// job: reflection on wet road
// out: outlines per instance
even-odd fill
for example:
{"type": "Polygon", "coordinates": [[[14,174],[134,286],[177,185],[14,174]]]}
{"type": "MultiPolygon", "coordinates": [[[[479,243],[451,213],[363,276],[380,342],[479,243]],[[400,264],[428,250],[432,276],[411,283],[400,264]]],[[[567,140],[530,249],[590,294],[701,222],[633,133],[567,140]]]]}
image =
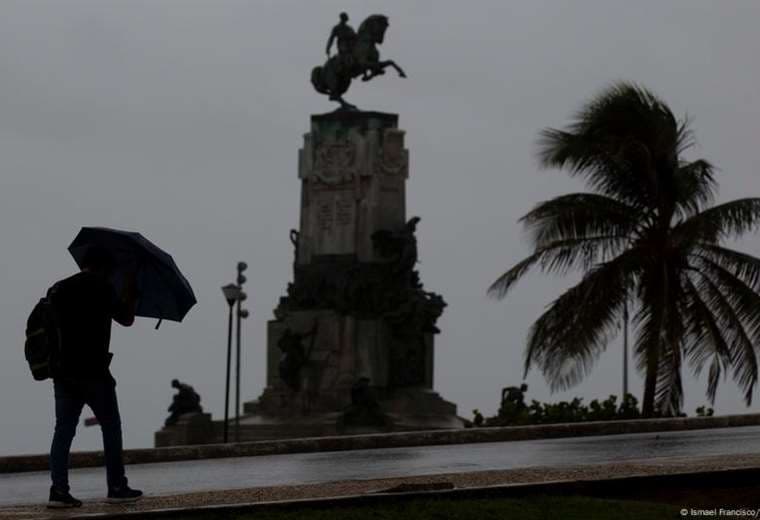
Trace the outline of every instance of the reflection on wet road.
{"type": "MultiPolygon", "coordinates": [[[[196,491],[327,482],[332,481],[480,471],[535,466],[554,466],[597,463],[662,457],[703,456],[727,454],[760,453],[760,427],[737,428],[590,437],[511,442],[312,453],[177,462],[128,466],[127,471],[131,484],[154,496],[196,491]]],[[[0,505],[43,502],[47,497],[49,478],[46,472],[25,473],[0,475],[0,505]]],[[[72,493],[83,499],[103,497],[105,493],[105,471],[102,467],[71,470],[72,493]]]]}

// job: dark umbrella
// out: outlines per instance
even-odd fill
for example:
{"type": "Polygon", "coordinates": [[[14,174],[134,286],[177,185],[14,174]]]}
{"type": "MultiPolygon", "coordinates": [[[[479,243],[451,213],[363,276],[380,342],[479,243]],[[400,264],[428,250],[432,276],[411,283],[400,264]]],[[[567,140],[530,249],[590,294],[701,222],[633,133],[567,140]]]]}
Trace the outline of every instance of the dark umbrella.
{"type": "Polygon", "coordinates": [[[115,261],[116,266],[113,283],[118,287],[122,286],[127,271],[135,268],[138,288],[140,294],[136,311],[137,316],[158,318],[159,322],[163,319],[180,322],[196,301],[192,288],[175,263],[172,257],[144,237],[139,233],[100,227],[83,227],[68,249],[80,268],[87,251],[92,247],[98,247],[107,250],[115,261]]]}

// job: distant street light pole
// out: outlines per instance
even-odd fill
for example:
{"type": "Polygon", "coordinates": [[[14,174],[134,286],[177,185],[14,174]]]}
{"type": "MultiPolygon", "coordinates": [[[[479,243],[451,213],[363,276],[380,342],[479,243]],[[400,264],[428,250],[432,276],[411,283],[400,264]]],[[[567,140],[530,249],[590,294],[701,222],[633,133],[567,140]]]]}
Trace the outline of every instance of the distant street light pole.
{"type": "Polygon", "coordinates": [[[237,265],[237,277],[236,281],[238,290],[237,307],[236,354],[236,382],[235,415],[235,441],[240,443],[240,430],[239,426],[240,408],[240,377],[241,355],[241,319],[247,318],[249,314],[248,310],[241,308],[242,304],[247,298],[247,294],[241,289],[247,279],[243,273],[247,268],[247,263],[240,261],[237,265]]]}
{"type": "Polygon", "coordinates": [[[623,316],[623,394],[621,397],[623,400],[628,393],[628,322],[629,318],[628,313],[628,304],[626,300],[624,303],[623,316]]]}
{"type": "Polygon", "coordinates": [[[232,329],[232,311],[235,302],[239,300],[240,294],[240,288],[234,284],[229,284],[222,287],[223,294],[228,304],[229,309],[228,328],[226,371],[225,401],[224,420],[224,427],[223,442],[228,443],[229,401],[230,371],[231,365],[232,329]]]}

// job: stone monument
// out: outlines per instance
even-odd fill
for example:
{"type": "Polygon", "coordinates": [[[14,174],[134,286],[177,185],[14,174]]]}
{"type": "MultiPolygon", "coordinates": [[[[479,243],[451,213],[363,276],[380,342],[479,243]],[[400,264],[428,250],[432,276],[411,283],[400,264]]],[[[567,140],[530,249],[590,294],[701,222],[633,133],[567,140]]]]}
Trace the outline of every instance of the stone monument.
{"type": "Polygon", "coordinates": [[[175,379],[171,382],[171,387],[177,390],[168,409],[170,416],[165,420],[164,427],[154,435],[154,443],[156,447],[175,445],[200,444],[212,442],[214,438],[214,428],[210,414],[204,412],[200,404],[201,398],[192,386],[175,379]]]}
{"type": "Polygon", "coordinates": [[[274,311],[275,319],[268,323],[267,360],[267,386],[259,400],[248,404],[246,410],[262,418],[275,418],[302,434],[408,430],[462,427],[454,406],[433,392],[434,335],[439,332],[435,325],[446,304],[440,295],[425,290],[416,267],[418,251],[415,233],[420,218],[406,216],[406,182],[409,176],[409,154],[404,145],[404,131],[398,128],[397,114],[340,110],[311,117],[311,131],[306,134],[299,155],[299,178],[301,182],[300,229],[289,234],[294,247],[293,280],[274,311]]]}
{"type": "Polygon", "coordinates": [[[201,399],[199,395],[192,386],[175,379],[171,383],[172,388],[176,388],[177,392],[173,397],[172,402],[168,409],[170,415],[165,422],[165,426],[171,426],[177,423],[182,416],[187,414],[204,413],[200,403],[201,399]]]}
{"type": "Polygon", "coordinates": [[[386,67],[394,67],[403,78],[405,74],[392,60],[380,61],[376,45],[382,43],[388,24],[387,16],[370,15],[355,32],[348,24],[348,16],[343,12],[327,43],[328,62],[312,71],[313,88],[341,104],[337,111],[313,116],[298,157],[298,176],[301,185],[300,228],[289,232],[294,251],[292,281],[276,307],[267,329],[267,385],[259,399],[244,404],[241,439],[248,440],[371,432],[402,431],[464,427],[454,404],[442,399],[433,389],[434,337],[439,331],[436,324],[446,305],[442,297],[424,288],[417,270],[418,252],[416,230],[421,218],[406,216],[406,184],[410,173],[409,152],[405,147],[405,132],[399,128],[397,114],[359,110],[342,99],[354,77],[366,81],[383,74],[386,67]],[[329,57],[333,40],[337,40],[338,54],[329,57]]]}

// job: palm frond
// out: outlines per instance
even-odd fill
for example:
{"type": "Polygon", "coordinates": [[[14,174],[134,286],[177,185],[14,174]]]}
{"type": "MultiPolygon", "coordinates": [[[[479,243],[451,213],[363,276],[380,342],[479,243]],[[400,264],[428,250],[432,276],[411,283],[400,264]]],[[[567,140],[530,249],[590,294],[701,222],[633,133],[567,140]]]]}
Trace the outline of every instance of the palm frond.
{"type": "Polygon", "coordinates": [[[626,154],[621,153],[618,146],[613,149],[603,147],[595,137],[579,136],[564,131],[553,129],[545,129],[540,134],[539,143],[539,160],[544,168],[553,167],[566,169],[570,176],[583,178],[591,190],[597,193],[611,197],[638,208],[651,207],[653,199],[651,185],[647,177],[642,178],[627,159],[626,154]]]}
{"type": "Polygon", "coordinates": [[[568,290],[552,303],[531,328],[526,349],[525,369],[526,374],[534,364],[542,371],[552,391],[571,387],[582,379],[591,369],[598,356],[616,333],[624,301],[627,299],[630,280],[637,268],[637,257],[631,253],[624,254],[589,271],[579,283],[568,290]]]}
{"type": "Polygon", "coordinates": [[[603,139],[607,141],[629,141],[633,139],[645,145],[655,159],[666,149],[668,154],[678,142],[679,129],[676,119],[667,105],[648,89],[630,82],[618,82],[605,89],[590,102],[577,114],[575,123],[572,127],[574,133],[590,136],[595,136],[598,140],[603,139]]]}
{"type": "Polygon", "coordinates": [[[573,269],[587,270],[597,263],[623,248],[626,241],[626,236],[609,236],[595,236],[555,241],[540,249],[511,268],[492,283],[488,290],[488,295],[498,299],[503,299],[516,282],[526,274],[537,263],[543,272],[553,272],[564,274],[573,269]]]}
{"type": "Polygon", "coordinates": [[[756,293],[760,293],[760,259],[748,254],[717,245],[700,243],[691,253],[708,258],[718,265],[743,282],[752,291],[756,293]]]}
{"type": "Polygon", "coordinates": [[[577,193],[560,196],[541,203],[519,220],[531,234],[531,240],[536,248],[546,247],[554,241],[580,238],[592,236],[628,236],[636,226],[638,219],[638,211],[633,207],[606,196],[590,193],[577,193]]]}
{"type": "Polygon", "coordinates": [[[606,89],[596,96],[577,113],[573,121],[565,130],[547,129],[541,132],[538,144],[538,159],[543,167],[566,169],[573,176],[582,176],[593,190],[639,207],[658,207],[662,194],[671,191],[668,178],[678,166],[677,149],[688,142],[690,134],[686,121],[679,124],[667,105],[648,90],[632,83],[620,82],[606,89]]]}
{"type": "Polygon", "coordinates": [[[681,163],[675,173],[675,201],[676,209],[681,217],[685,219],[696,214],[704,208],[713,203],[717,187],[713,174],[714,170],[713,166],[705,160],[697,160],[697,161],[681,163]]]}
{"type": "MultiPolygon", "coordinates": [[[[724,352],[719,363],[723,366],[732,366],[734,373],[734,377],[741,388],[745,389],[745,401],[750,405],[753,390],[757,380],[757,360],[752,342],[747,333],[737,310],[716,282],[701,269],[693,269],[693,272],[699,272],[700,279],[697,285],[697,290],[717,323],[722,336],[728,349],[728,357],[724,352]]],[[[709,384],[708,389],[708,398],[714,403],[716,386],[709,384]]]]}
{"type": "Polygon", "coordinates": [[[533,265],[540,260],[543,251],[539,251],[522,260],[499,277],[496,281],[492,283],[488,290],[489,296],[499,299],[503,299],[507,294],[513,285],[528,272],[533,265]]]}
{"type": "Polygon", "coordinates": [[[596,154],[602,152],[597,143],[584,139],[585,136],[562,130],[547,128],[539,132],[538,151],[539,164],[544,168],[556,168],[561,169],[566,168],[575,173],[579,173],[590,168],[595,165],[594,158],[596,154]]]}
{"type": "Polygon", "coordinates": [[[694,146],[696,142],[693,131],[690,129],[691,119],[687,114],[679,123],[677,132],[676,149],[676,154],[680,156],[684,152],[694,146]]]}
{"type": "Polygon", "coordinates": [[[708,379],[707,396],[711,403],[714,402],[722,366],[731,366],[731,355],[730,350],[717,319],[702,298],[699,291],[691,280],[686,276],[684,289],[687,296],[685,307],[686,332],[684,340],[684,353],[690,357],[690,363],[696,375],[700,375],[706,362],[712,358],[708,379]]]}
{"type": "Polygon", "coordinates": [[[674,243],[681,245],[701,242],[716,244],[725,239],[736,238],[747,232],[756,229],[760,223],[760,198],[746,198],[736,200],[715,206],[700,212],[675,226],[671,233],[674,243]]]}
{"type": "Polygon", "coordinates": [[[679,413],[683,405],[683,389],[681,373],[682,357],[681,346],[677,343],[673,343],[667,341],[662,343],[657,370],[655,401],[655,405],[656,409],[668,416],[674,416],[679,413]]]}
{"type": "Polygon", "coordinates": [[[713,313],[720,318],[720,324],[730,350],[730,363],[735,381],[744,391],[747,405],[751,404],[753,392],[758,380],[758,354],[756,346],[760,340],[760,315],[757,310],[760,306],[760,295],[748,286],[731,272],[712,260],[698,255],[693,255],[690,260],[703,277],[701,291],[709,296],[713,313]]]}

